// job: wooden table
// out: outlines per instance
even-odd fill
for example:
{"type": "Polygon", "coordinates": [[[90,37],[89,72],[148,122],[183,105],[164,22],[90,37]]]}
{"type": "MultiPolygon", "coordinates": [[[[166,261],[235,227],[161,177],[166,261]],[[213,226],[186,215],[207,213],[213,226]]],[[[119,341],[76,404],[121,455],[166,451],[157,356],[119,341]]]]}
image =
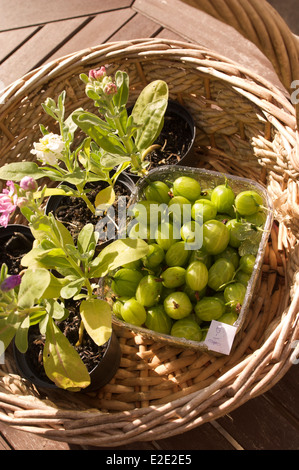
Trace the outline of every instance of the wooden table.
{"type": "MultiPolygon", "coordinates": [[[[254,70],[268,79],[281,88],[272,67],[259,50],[230,28],[200,12],[195,12],[185,5],[183,7],[178,0],[96,0],[50,0],[10,0],[0,0],[0,86],[6,86],[29,71],[43,64],[78,50],[91,47],[104,42],[150,37],[158,37],[183,40],[201,44],[254,70]]],[[[136,450],[151,450],[155,452],[162,450],[253,450],[258,449],[273,450],[295,450],[299,447],[299,369],[295,364],[280,382],[268,392],[248,402],[228,415],[186,433],[162,440],[128,445],[117,449],[136,450]]],[[[66,443],[53,441],[12,429],[4,423],[0,421],[0,450],[52,450],[93,449],[89,447],[72,446],[66,443]]],[[[298,35],[299,16],[294,4],[299,0],[290,0],[282,2],[274,0],[269,1],[276,7],[289,23],[294,33],[298,35]]]]}

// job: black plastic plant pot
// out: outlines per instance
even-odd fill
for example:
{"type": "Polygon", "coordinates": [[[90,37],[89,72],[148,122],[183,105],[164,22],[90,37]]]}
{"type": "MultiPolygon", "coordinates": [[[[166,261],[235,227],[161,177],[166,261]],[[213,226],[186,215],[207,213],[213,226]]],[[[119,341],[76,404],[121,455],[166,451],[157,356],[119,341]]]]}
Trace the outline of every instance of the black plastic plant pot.
{"type": "MultiPolygon", "coordinates": [[[[160,149],[151,152],[147,158],[149,162],[147,169],[149,171],[160,166],[171,165],[192,165],[192,159],[196,133],[196,128],[194,120],[190,112],[182,105],[176,101],[169,100],[164,119],[164,125],[159,137],[154,143],[160,145],[160,149]]],[[[140,177],[128,170],[127,173],[136,182],[140,177]]],[[[128,108],[129,115],[134,106],[128,108]]]]}
{"type": "Polygon", "coordinates": [[[5,263],[8,268],[8,272],[10,275],[14,274],[18,274],[22,269],[21,263],[21,259],[25,254],[31,250],[34,238],[29,227],[25,225],[19,224],[10,224],[6,227],[0,227],[0,265],[5,263]]]}
{"type": "MultiPolygon", "coordinates": [[[[105,351],[99,362],[89,374],[91,381],[90,385],[84,389],[81,389],[81,392],[90,392],[98,390],[107,384],[113,378],[119,367],[121,358],[121,349],[116,335],[113,331],[111,336],[107,343],[107,346],[105,351]]],[[[56,384],[46,377],[41,377],[36,373],[29,357],[28,353],[21,353],[17,348],[14,341],[13,344],[13,351],[16,364],[19,374],[37,387],[39,388],[61,390],[56,384]]]]}
{"type": "MultiPolygon", "coordinates": [[[[113,226],[113,216],[107,221],[110,228],[107,232],[103,231],[102,216],[92,214],[82,199],[69,196],[64,196],[56,195],[49,197],[45,209],[45,214],[53,213],[56,218],[66,226],[73,236],[74,240],[76,240],[77,235],[81,228],[88,223],[92,223],[100,235],[98,245],[101,249],[106,246],[117,238],[118,230],[118,216],[120,203],[118,198],[114,206],[115,212],[113,213],[117,225],[113,226]],[[65,214],[72,209],[73,207],[73,215],[64,217],[65,214]]],[[[128,174],[122,173],[118,178],[115,184],[115,188],[119,188],[119,192],[122,197],[125,198],[125,204],[127,204],[135,187],[135,184],[128,174]]],[[[107,183],[100,181],[99,184],[102,189],[108,185],[107,183]]],[[[75,187],[68,183],[63,184],[73,188],[75,187]]],[[[93,185],[95,189],[97,184],[96,182],[93,185]]],[[[103,217],[107,217],[103,213],[103,217]]]]}

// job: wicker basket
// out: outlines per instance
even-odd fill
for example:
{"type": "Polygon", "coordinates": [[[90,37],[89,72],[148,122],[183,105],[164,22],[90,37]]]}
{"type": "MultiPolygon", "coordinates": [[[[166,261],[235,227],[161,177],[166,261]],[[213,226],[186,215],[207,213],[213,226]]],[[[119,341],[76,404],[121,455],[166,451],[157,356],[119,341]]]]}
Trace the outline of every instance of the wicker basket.
{"type": "MultiPolygon", "coordinates": [[[[75,53],[34,70],[5,89],[5,101],[0,110],[0,151],[2,163],[31,159],[30,149],[40,136],[39,123],[52,127],[52,123],[42,111],[41,104],[48,95],[54,98],[65,88],[68,94],[68,111],[89,105],[78,74],[107,63],[111,74],[121,67],[130,74],[131,103],[146,83],[158,78],[167,80],[171,98],[183,103],[193,114],[197,127],[197,139],[193,165],[247,177],[266,185],[275,205],[275,222],[265,256],[260,283],[253,300],[243,333],[243,338],[228,356],[212,357],[205,353],[177,349],[120,329],[116,330],[122,349],[121,365],[114,379],[96,394],[88,395],[60,391],[49,394],[32,387],[15,373],[14,362],[8,357],[0,372],[0,420],[20,429],[65,442],[102,447],[163,438],[178,434],[220,417],[269,389],[282,378],[291,366],[299,333],[297,318],[299,295],[298,259],[299,201],[296,117],[296,111],[287,96],[265,80],[251,72],[205,48],[180,42],[160,39],[146,39],[111,43],[75,53]]],[[[298,78],[298,43],[283,21],[265,0],[216,0],[210,1],[198,0],[190,3],[233,26],[262,49],[272,62],[284,86],[291,93],[291,81],[298,78]]]]}

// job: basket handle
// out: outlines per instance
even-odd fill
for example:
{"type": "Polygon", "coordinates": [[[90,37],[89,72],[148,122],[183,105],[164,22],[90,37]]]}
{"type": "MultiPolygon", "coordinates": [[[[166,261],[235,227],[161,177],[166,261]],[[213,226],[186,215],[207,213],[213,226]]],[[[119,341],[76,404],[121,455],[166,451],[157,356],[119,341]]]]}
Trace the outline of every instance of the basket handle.
{"type": "MultiPolygon", "coordinates": [[[[180,0],[184,3],[188,4],[201,10],[213,17],[235,28],[239,33],[258,47],[271,62],[281,82],[290,94],[294,93],[296,87],[299,88],[299,40],[291,31],[288,26],[275,9],[265,0],[180,0]]],[[[299,103],[293,103],[296,113],[297,129],[299,129],[299,103]]],[[[291,101],[299,101],[295,99],[291,101]]]]}

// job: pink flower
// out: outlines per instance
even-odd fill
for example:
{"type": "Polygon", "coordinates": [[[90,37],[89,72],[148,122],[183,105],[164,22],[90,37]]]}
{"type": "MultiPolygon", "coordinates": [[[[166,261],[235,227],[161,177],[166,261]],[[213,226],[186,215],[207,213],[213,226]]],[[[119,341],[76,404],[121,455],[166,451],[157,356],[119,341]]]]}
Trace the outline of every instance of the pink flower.
{"type": "Polygon", "coordinates": [[[106,69],[103,65],[101,68],[97,70],[95,69],[90,70],[89,73],[89,78],[90,78],[97,79],[95,80],[101,79],[106,76],[106,69]]]}
{"type": "Polygon", "coordinates": [[[24,190],[25,191],[36,191],[38,186],[36,181],[31,177],[29,176],[24,176],[20,182],[20,188],[24,190]]]}
{"type": "Polygon", "coordinates": [[[112,82],[111,82],[107,84],[104,90],[104,92],[105,94],[110,95],[116,94],[118,90],[116,85],[112,82]]]}
{"type": "Polygon", "coordinates": [[[0,193],[0,214],[1,212],[0,221],[0,225],[7,227],[10,217],[14,212],[17,206],[18,197],[15,191],[15,187],[13,181],[7,181],[6,186],[8,187],[3,189],[2,193],[0,193]]]}

